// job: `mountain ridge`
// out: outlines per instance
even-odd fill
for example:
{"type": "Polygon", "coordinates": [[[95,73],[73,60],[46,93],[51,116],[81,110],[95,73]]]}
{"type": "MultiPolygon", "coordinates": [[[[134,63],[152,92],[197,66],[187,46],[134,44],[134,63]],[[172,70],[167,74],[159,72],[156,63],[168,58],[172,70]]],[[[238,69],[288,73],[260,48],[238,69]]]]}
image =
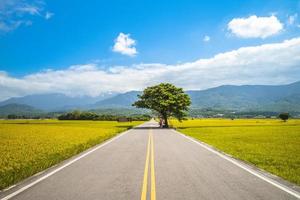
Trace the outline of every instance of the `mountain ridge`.
{"type": "MultiPolygon", "coordinates": [[[[191,108],[210,108],[227,110],[246,111],[251,111],[255,110],[260,111],[266,111],[283,112],[296,111],[300,112],[300,81],[289,84],[281,85],[224,85],[204,90],[187,90],[186,92],[191,97],[192,103],[191,108]]],[[[32,95],[16,98],[12,98],[2,102],[0,102],[0,106],[11,104],[23,104],[46,111],[54,111],[59,109],[63,110],[81,109],[83,110],[111,108],[132,108],[132,103],[138,99],[137,95],[143,93],[140,91],[131,91],[123,93],[117,93],[106,95],[99,97],[90,97],[86,96],[78,97],[69,97],[63,94],[56,93],[54,94],[32,95]],[[50,101],[51,105],[47,105],[50,101]]]]}
{"type": "Polygon", "coordinates": [[[23,116],[21,115],[29,116],[33,116],[43,114],[45,113],[41,110],[35,108],[31,106],[22,104],[6,104],[8,105],[4,105],[0,106],[0,116],[14,115],[23,116]]]}
{"type": "Polygon", "coordinates": [[[64,94],[58,93],[49,93],[47,94],[39,94],[29,95],[21,97],[13,97],[4,101],[0,102],[0,106],[11,104],[20,104],[32,106],[32,107],[46,111],[55,111],[72,109],[77,108],[84,108],[89,106],[87,105],[91,105],[100,100],[114,96],[117,93],[110,93],[104,94],[100,96],[95,97],[85,96],[71,97],[64,94]]]}
{"type": "MultiPolygon", "coordinates": [[[[278,112],[285,111],[296,111],[300,111],[300,101],[290,101],[295,98],[298,99],[298,93],[300,96],[300,81],[284,85],[243,85],[239,86],[233,85],[224,85],[204,90],[187,90],[186,92],[190,97],[192,101],[191,108],[211,108],[229,110],[247,111],[254,110],[264,110],[265,106],[268,110],[266,111],[274,111],[278,112]]],[[[96,105],[105,107],[114,106],[128,108],[137,99],[137,95],[143,93],[140,91],[131,91],[97,102],[96,105]]]]}

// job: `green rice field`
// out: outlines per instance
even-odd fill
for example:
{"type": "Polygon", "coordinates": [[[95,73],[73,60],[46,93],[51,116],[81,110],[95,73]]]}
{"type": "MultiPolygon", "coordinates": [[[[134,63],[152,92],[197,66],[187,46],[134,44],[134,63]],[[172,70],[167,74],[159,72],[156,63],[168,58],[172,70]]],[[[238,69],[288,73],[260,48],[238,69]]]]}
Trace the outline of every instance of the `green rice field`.
{"type": "Polygon", "coordinates": [[[171,121],[172,125],[177,128],[177,130],[187,135],[202,141],[226,153],[230,154],[234,157],[255,165],[258,167],[296,184],[300,185],[300,120],[292,119],[285,122],[278,119],[237,119],[233,120],[227,119],[190,119],[181,123],[174,120],[171,121]]]}
{"type": "Polygon", "coordinates": [[[129,122],[121,123],[109,121],[69,121],[47,120],[0,120],[0,177],[0,189],[3,189],[22,180],[23,179],[43,170],[85,150],[90,147],[100,143],[114,136],[119,133],[142,123],[143,122],[129,122]]]}

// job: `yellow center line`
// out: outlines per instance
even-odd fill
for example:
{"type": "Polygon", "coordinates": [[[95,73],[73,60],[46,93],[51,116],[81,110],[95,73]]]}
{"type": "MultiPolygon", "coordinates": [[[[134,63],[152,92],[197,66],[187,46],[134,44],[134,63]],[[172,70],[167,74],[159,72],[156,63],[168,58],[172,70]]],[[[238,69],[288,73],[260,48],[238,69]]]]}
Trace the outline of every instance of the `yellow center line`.
{"type": "Polygon", "coordinates": [[[151,139],[151,200],[156,200],[156,192],[155,177],[154,159],[154,147],[153,138],[152,129],[150,129],[151,139]]]}
{"type": "Polygon", "coordinates": [[[150,151],[150,135],[149,133],[148,141],[147,150],[146,159],[144,173],[143,184],[142,189],[141,200],[146,200],[147,198],[147,190],[148,174],[149,161],[150,151]]]}
{"type": "Polygon", "coordinates": [[[145,165],[143,181],[142,192],[141,196],[141,200],[146,200],[147,198],[147,186],[148,180],[149,162],[149,158],[151,163],[150,165],[151,173],[151,200],[156,200],[156,192],[155,177],[154,158],[154,146],[152,129],[150,129],[149,134],[147,148],[146,160],[145,165]],[[150,159],[150,154],[151,154],[151,158],[150,159]]]}

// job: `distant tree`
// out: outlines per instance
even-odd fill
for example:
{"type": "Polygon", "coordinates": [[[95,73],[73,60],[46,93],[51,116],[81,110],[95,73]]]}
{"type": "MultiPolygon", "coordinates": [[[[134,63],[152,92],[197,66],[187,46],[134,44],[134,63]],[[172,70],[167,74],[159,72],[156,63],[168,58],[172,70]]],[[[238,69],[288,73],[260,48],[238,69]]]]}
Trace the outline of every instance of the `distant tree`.
{"type": "Polygon", "coordinates": [[[278,117],[282,120],[285,121],[289,119],[289,113],[280,113],[278,117]]]}
{"type": "MultiPolygon", "coordinates": [[[[64,113],[58,116],[58,119],[61,120],[89,120],[108,121],[118,121],[119,118],[126,118],[128,122],[129,121],[146,121],[150,119],[152,117],[148,115],[135,115],[129,116],[111,115],[99,115],[95,113],[91,112],[85,112],[87,111],[82,112],[78,111],[71,111],[73,112],[64,113]]],[[[11,116],[14,117],[16,116],[11,116]]]]}
{"type": "Polygon", "coordinates": [[[144,90],[142,95],[138,95],[139,99],[132,105],[138,108],[145,108],[150,109],[157,113],[164,119],[165,123],[165,127],[169,127],[168,122],[168,117],[174,117],[181,121],[186,116],[186,112],[191,103],[189,96],[185,94],[182,88],[178,88],[171,84],[167,83],[161,83],[161,84],[149,87],[144,90]]]}
{"type": "Polygon", "coordinates": [[[9,114],[8,116],[7,114],[7,119],[17,119],[19,117],[17,115],[13,114],[9,114]]]}

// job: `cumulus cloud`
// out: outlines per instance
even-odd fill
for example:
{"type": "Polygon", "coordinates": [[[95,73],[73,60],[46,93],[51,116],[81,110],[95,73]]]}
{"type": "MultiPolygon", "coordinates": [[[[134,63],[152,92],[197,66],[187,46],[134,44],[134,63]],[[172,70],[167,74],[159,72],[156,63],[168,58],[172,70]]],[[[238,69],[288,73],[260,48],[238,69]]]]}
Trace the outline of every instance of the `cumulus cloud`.
{"type": "Polygon", "coordinates": [[[135,47],[136,43],[136,41],[134,39],[130,38],[130,34],[128,34],[120,33],[116,39],[115,38],[115,43],[113,47],[113,51],[116,52],[123,54],[123,55],[134,56],[137,54],[137,51],[135,47]]]}
{"type": "Polygon", "coordinates": [[[78,65],[69,67],[62,70],[48,70],[27,75],[21,78],[13,77],[4,72],[0,72],[0,99],[37,93],[62,93],[73,96],[80,95],[85,95],[96,96],[104,92],[123,92],[133,90],[141,90],[147,86],[163,82],[169,82],[186,89],[203,89],[226,84],[280,84],[293,82],[299,80],[300,68],[300,37],[277,43],[260,45],[260,46],[245,47],[235,50],[218,54],[208,59],[201,59],[191,62],[175,65],[170,65],[157,63],[147,64],[138,64],[131,66],[115,66],[105,69],[95,64],[78,65]]]}
{"type": "Polygon", "coordinates": [[[247,18],[235,18],[231,20],[228,24],[228,30],[233,34],[238,37],[245,38],[266,38],[268,37],[276,34],[283,30],[283,25],[276,16],[273,15],[268,17],[258,17],[255,15],[253,15],[247,18]]]}
{"type": "Polygon", "coordinates": [[[210,38],[207,34],[205,37],[204,35],[203,41],[205,42],[209,42],[210,40],[210,38]]]}

